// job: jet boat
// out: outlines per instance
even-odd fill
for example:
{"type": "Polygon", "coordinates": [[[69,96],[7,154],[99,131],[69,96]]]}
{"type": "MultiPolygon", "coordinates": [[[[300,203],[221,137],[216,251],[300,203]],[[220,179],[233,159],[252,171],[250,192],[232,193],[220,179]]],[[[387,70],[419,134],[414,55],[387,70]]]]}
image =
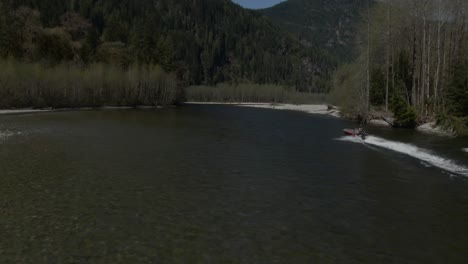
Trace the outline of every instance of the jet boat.
{"type": "Polygon", "coordinates": [[[361,128],[357,128],[355,129],[344,129],[343,131],[345,135],[350,136],[358,136],[365,140],[368,134],[361,128]]]}

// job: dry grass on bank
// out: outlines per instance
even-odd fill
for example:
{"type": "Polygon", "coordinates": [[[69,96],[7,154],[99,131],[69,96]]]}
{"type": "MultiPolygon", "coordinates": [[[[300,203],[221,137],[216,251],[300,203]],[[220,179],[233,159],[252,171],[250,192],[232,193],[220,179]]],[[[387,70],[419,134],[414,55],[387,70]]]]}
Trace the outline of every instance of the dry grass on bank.
{"type": "Polygon", "coordinates": [[[264,85],[254,84],[240,84],[236,85],[224,84],[219,84],[216,86],[191,86],[185,89],[186,100],[192,102],[250,102],[273,103],[313,104],[322,103],[326,103],[328,99],[328,94],[316,94],[296,92],[284,86],[263,84],[264,85]]]}
{"type": "Polygon", "coordinates": [[[173,76],[164,72],[159,66],[131,66],[127,69],[123,69],[117,66],[102,64],[95,64],[82,68],[69,65],[59,65],[51,67],[47,67],[38,63],[25,63],[9,60],[0,62],[0,108],[6,109],[11,108],[24,108],[31,107],[35,108],[50,107],[58,108],[69,107],[84,107],[89,106],[94,107],[106,105],[115,106],[158,105],[168,105],[175,102],[177,93],[177,82],[173,76]]]}

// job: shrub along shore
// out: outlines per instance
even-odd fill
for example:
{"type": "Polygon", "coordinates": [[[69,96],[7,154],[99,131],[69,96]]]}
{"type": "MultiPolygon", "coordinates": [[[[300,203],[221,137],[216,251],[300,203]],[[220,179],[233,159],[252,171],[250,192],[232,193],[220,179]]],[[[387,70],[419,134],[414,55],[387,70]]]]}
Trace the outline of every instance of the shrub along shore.
{"type": "Polygon", "coordinates": [[[305,104],[322,104],[328,101],[328,95],[323,93],[312,93],[298,92],[289,87],[271,84],[254,84],[250,83],[230,84],[225,83],[214,86],[191,86],[185,89],[185,93],[186,101],[191,102],[216,102],[239,103],[282,103],[305,104]]]}
{"type": "MultiPolygon", "coordinates": [[[[275,85],[243,83],[239,84],[219,84],[215,86],[192,86],[182,89],[174,75],[165,72],[161,67],[154,65],[131,65],[126,68],[108,64],[92,64],[85,67],[80,67],[70,64],[61,64],[49,66],[39,63],[27,63],[14,60],[0,60],[0,109],[28,109],[17,111],[5,110],[0,113],[20,113],[41,112],[33,109],[41,109],[50,108],[54,109],[75,108],[127,107],[148,106],[169,106],[183,101],[196,102],[255,103],[318,105],[325,105],[330,99],[327,94],[301,93],[285,86],[275,85]]],[[[284,105],[285,109],[291,109],[289,105],[284,105]]],[[[280,105],[274,109],[283,109],[280,105]]],[[[451,122],[452,127],[457,122],[451,122]]],[[[259,107],[268,107],[263,105],[259,107]]]]}
{"type": "Polygon", "coordinates": [[[136,106],[140,105],[157,106],[171,105],[177,102],[179,94],[179,89],[175,77],[165,72],[158,66],[144,66],[134,65],[127,68],[105,64],[92,64],[86,67],[80,67],[64,64],[48,67],[38,63],[24,63],[11,60],[0,61],[0,109],[25,108],[68,108],[114,106],[136,106]]]}
{"type": "Polygon", "coordinates": [[[155,106],[166,106],[185,101],[212,102],[253,102],[272,103],[321,104],[327,101],[327,94],[318,94],[298,92],[291,88],[282,85],[245,83],[237,84],[219,84],[215,86],[190,86],[184,89],[174,75],[166,73],[162,68],[156,65],[132,65],[125,67],[100,63],[80,67],[73,64],[61,64],[50,66],[40,63],[29,63],[11,59],[7,60],[0,60],[0,109],[37,109],[52,108],[56,109],[111,106],[118,107],[155,106]]]}

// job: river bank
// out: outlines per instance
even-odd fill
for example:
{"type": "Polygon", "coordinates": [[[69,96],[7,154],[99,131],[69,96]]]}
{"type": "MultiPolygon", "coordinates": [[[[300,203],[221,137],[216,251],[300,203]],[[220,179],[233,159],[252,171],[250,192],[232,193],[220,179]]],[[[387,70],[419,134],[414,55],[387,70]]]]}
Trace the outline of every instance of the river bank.
{"type": "MultiPolygon", "coordinates": [[[[187,102],[184,104],[203,104],[232,105],[242,107],[247,107],[268,109],[279,110],[298,111],[307,113],[312,114],[316,114],[332,116],[338,118],[343,118],[340,111],[338,107],[330,105],[324,104],[290,104],[256,103],[246,103],[224,102],[187,102]]],[[[440,136],[445,136],[447,137],[456,136],[451,132],[438,125],[434,122],[430,122],[421,125],[416,128],[416,131],[423,133],[427,133],[440,136]]],[[[392,127],[387,121],[380,119],[375,118],[368,121],[367,123],[375,126],[379,126],[392,127]]]]}
{"type": "MultiPolygon", "coordinates": [[[[230,105],[242,107],[269,109],[278,110],[297,111],[312,114],[326,115],[338,118],[342,118],[339,108],[335,106],[324,104],[284,104],[262,103],[252,103],[218,102],[187,102],[184,104],[193,105],[206,105],[210,104],[219,105],[230,105]]],[[[0,115],[17,114],[21,114],[42,113],[55,111],[94,110],[110,110],[149,109],[163,108],[159,106],[138,106],[134,107],[122,106],[104,106],[100,107],[67,108],[55,109],[50,108],[44,109],[6,109],[0,110],[0,115]]],[[[427,133],[442,136],[455,136],[454,133],[447,130],[439,126],[434,122],[430,122],[421,125],[416,128],[416,130],[422,133],[427,133]]],[[[372,119],[368,122],[370,125],[392,127],[387,121],[379,119],[372,119]]]]}
{"type": "Polygon", "coordinates": [[[12,110],[5,109],[1,110],[0,111],[0,115],[17,114],[23,114],[36,113],[49,112],[54,110],[44,109],[16,109],[12,110]]]}
{"type": "Polygon", "coordinates": [[[442,136],[449,136],[447,137],[455,136],[455,133],[452,132],[442,127],[437,125],[436,122],[430,122],[421,125],[416,128],[417,131],[424,133],[428,133],[437,135],[442,136]]]}
{"type": "Polygon", "coordinates": [[[340,112],[337,107],[324,104],[283,104],[261,103],[235,103],[213,102],[206,103],[204,102],[186,102],[186,104],[211,104],[228,105],[232,105],[241,107],[245,107],[258,108],[279,110],[298,111],[307,113],[312,114],[316,114],[327,115],[335,117],[341,117],[340,112]]]}
{"type": "Polygon", "coordinates": [[[71,111],[94,110],[125,110],[138,109],[142,110],[151,109],[157,109],[164,108],[161,106],[138,106],[134,107],[124,106],[104,106],[102,107],[91,107],[69,108],[59,108],[53,109],[55,108],[37,109],[0,109],[0,115],[9,115],[22,114],[43,113],[52,112],[71,111]]]}

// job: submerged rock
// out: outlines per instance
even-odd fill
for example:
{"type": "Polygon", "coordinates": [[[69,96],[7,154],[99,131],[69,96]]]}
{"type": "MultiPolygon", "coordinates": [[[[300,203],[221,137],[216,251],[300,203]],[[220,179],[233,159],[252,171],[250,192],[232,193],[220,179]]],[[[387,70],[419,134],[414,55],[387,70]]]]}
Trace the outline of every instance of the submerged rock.
{"type": "Polygon", "coordinates": [[[416,128],[417,131],[434,134],[436,135],[447,136],[454,136],[454,133],[440,126],[439,126],[434,122],[428,122],[430,123],[426,123],[416,128]]]}
{"type": "Polygon", "coordinates": [[[371,119],[373,120],[369,120],[368,123],[374,125],[381,126],[392,127],[390,126],[392,125],[387,122],[381,119],[371,119]]]}

